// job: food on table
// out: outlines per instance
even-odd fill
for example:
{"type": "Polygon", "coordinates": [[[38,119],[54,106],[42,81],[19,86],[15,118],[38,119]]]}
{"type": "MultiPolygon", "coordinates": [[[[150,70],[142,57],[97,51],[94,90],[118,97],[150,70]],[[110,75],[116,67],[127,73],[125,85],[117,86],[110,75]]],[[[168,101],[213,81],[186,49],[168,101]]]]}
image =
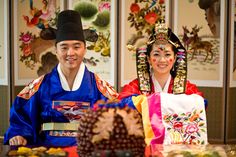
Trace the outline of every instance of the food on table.
{"type": "Polygon", "coordinates": [[[99,107],[93,110],[89,110],[81,119],[80,125],[78,131],[78,149],[79,155],[84,157],[89,156],[100,153],[100,155],[108,154],[111,156],[117,156],[121,154],[127,154],[127,153],[131,156],[140,157],[144,155],[145,144],[144,140],[144,136],[141,118],[137,111],[127,107],[123,108],[117,107],[109,107],[111,108],[103,107],[99,107]]]}
{"type": "Polygon", "coordinates": [[[61,148],[47,148],[42,146],[38,147],[31,148],[25,147],[21,146],[23,147],[19,147],[15,150],[10,150],[7,155],[7,156],[12,157],[67,157],[67,152],[65,151],[61,148]]]}

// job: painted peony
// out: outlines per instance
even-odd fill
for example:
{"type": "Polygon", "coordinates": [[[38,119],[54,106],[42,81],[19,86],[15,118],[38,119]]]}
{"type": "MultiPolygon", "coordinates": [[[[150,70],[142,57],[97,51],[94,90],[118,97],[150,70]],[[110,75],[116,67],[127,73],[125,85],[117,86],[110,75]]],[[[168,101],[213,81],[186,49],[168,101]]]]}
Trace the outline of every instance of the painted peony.
{"type": "Polygon", "coordinates": [[[165,2],[165,0],[159,0],[159,4],[164,4],[165,2]]]}
{"type": "Polygon", "coordinates": [[[27,57],[28,56],[31,54],[32,54],[30,44],[29,46],[28,44],[24,46],[22,50],[23,51],[23,55],[27,57]]]}
{"type": "Polygon", "coordinates": [[[99,9],[98,7],[99,12],[101,12],[105,10],[110,11],[111,9],[111,7],[110,2],[101,2],[99,5],[99,9]]]}
{"type": "Polygon", "coordinates": [[[21,32],[20,39],[19,40],[26,44],[30,43],[32,39],[33,39],[31,34],[27,32],[26,34],[22,33],[21,32]]]}
{"type": "Polygon", "coordinates": [[[138,4],[136,3],[132,3],[130,7],[130,9],[132,13],[137,14],[140,10],[140,8],[138,4]]]}
{"type": "Polygon", "coordinates": [[[146,14],[144,18],[146,22],[152,25],[155,24],[158,18],[158,15],[154,12],[150,12],[146,14]]]}

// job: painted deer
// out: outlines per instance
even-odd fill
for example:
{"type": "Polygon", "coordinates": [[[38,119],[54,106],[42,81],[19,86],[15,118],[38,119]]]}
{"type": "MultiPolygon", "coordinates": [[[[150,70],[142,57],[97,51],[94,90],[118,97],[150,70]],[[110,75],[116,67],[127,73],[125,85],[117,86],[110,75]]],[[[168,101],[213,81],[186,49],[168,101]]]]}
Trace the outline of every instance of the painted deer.
{"type": "Polygon", "coordinates": [[[191,47],[191,50],[193,50],[193,52],[191,60],[192,60],[197,52],[199,53],[203,52],[206,53],[206,56],[204,60],[205,62],[207,59],[211,59],[209,60],[213,59],[213,54],[212,49],[213,45],[208,41],[198,41],[200,42],[193,43],[191,47]]]}
{"type": "Polygon", "coordinates": [[[201,28],[202,30],[202,25],[201,27],[197,27],[197,26],[196,24],[193,28],[192,26],[192,30],[190,34],[194,35],[193,36],[193,43],[195,43],[201,41],[201,39],[198,35],[198,33],[200,30],[201,28]]]}
{"type": "Polygon", "coordinates": [[[190,32],[187,27],[188,26],[182,26],[183,30],[183,34],[184,32],[183,36],[182,41],[184,43],[184,47],[185,47],[187,51],[188,49],[189,45],[193,40],[193,36],[189,37],[188,35],[190,32]]]}
{"type": "Polygon", "coordinates": [[[198,53],[204,52],[205,54],[206,52],[206,56],[204,60],[205,61],[209,58],[211,60],[213,58],[213,54],[212,49],[213,45],[208,41],[202,41],[200,37],[199,38],[198,33],[202,27],[197,27],[197,25],[196,25],[192,28],[192,32],[189,34],[193,34],[193,39],[191,43],[191,49],[189,50],[193,50],[193,52],[191,60],[195,58],[194,57],[198,51],[198,53]],[[208,57],[210,56],[210,58],[208,57]]]}

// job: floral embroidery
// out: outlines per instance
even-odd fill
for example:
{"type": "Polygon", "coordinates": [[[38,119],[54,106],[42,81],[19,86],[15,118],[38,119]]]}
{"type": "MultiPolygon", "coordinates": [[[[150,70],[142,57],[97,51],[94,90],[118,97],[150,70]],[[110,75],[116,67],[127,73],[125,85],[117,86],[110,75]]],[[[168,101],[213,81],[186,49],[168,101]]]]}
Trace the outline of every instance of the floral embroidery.
{"type": "Polygon", "coordinates": [[[201,117],[201,113],[203,113],[203,110],[198,111],[196,110],[192,111],[194,112],[190,112],[178,114],[168,114],[163,116],[163,119],[164,121],[167,125],[166,129],[170,135],[171,141],[171,143],[176,144],[205,144],[205,142],[204,140],[200,140],[201,134],[202,132],[206,132],[206,125],[204,121],[201,117]]]}

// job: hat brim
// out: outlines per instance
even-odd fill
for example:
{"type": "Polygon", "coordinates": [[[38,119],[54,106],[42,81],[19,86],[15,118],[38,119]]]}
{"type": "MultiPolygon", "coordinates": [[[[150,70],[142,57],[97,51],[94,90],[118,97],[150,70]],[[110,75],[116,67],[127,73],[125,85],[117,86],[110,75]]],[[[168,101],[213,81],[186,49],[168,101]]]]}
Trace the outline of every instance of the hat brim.
{"type": "MultiPolygon", "coordinates": [[[[48,28],[42,29],[40,33],[40,37],[45,40],[55,40],[56,38],[57,29],[50,27],[48,28]]],[[[83,29],[84,37],[86,41],[92,42],[96,42],[98,40],[98,36],[97,32],[93,29],[83,29]]]]}

